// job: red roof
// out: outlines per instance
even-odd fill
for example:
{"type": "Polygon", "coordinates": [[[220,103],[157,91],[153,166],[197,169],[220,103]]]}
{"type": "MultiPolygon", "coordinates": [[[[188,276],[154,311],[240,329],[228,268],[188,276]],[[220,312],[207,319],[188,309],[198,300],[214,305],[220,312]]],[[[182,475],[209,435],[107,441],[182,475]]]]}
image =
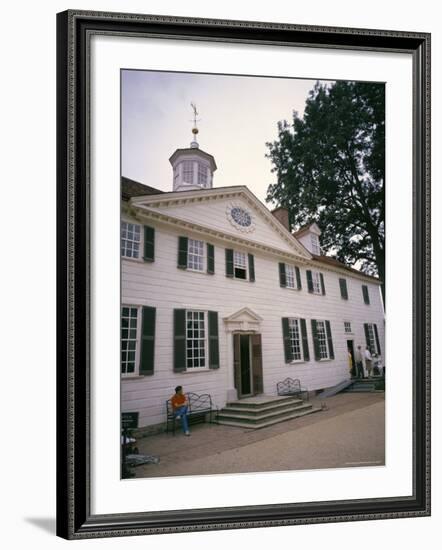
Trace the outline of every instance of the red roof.
{"type": "Polygon", "coordinates": [[[308,224],[301,227],[301,228],[291,234],[295,237],[299,237],[302,234],[308,231],[308,229],[316,222],[312,222],[308,224]]]}
{"type": "Polygon", "coordinates": [[[351,272],[373,280],[379,283],[383,282],[379,278],[371,275],[366,274],[356,269],[349,266],[333,257],[322,255],[316,255],[312,254],[313,260],[318,262],[332,266],[341,268],[351,272]]]}
{"type": "Polygon", "coordinates": [[[164,192],[157,189],[146,185],[126,177],[122,176],[121,179],[121,196],[123,200],[128,200],[133,197],[147,195],[161,194],[164,192]]]}

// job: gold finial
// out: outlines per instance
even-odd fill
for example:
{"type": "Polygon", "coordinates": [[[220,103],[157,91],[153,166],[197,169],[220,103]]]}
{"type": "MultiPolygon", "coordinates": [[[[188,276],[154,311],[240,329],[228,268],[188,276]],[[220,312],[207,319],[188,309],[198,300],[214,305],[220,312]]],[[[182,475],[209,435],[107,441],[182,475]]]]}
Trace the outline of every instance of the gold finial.
{"type": "Polygon", "coordinates": [[[190,104],[193,110],[194,116],[193,121],[194,125],[192,129],[192,133],[195,135],[198,134],[199,131],[197,127],[197,122],[201,121],[199,120],[201,119],[197,119],[198,113],[196,105],[192,102],[190,104]]]}

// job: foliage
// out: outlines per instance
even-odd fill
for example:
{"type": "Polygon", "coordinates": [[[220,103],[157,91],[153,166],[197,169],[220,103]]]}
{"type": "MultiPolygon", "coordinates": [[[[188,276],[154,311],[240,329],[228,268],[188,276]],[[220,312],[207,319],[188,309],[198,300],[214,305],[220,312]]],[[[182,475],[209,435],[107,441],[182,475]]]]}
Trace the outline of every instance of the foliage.
{"type": "Polygon", "coordinates": [[[282,121],[278,123],[278,140],[266,144],[269,149],[267,156],[272,162],[272,170],[277,176],[277,182],[268,187],[267,200],[288,208],[291,223],[300,226],[316,221],[322,232],[321,243],[324,251],[335,255],[337,259],[351,265],[356,265],[367,274],[377,274],[384,279],[384,226],[385,210],[384,203],[385,153],[385,97],[383,84],[344,81],[331,84],[317,83],[307,99],[303,118],[294,111],[292,124],[282,121]]]}

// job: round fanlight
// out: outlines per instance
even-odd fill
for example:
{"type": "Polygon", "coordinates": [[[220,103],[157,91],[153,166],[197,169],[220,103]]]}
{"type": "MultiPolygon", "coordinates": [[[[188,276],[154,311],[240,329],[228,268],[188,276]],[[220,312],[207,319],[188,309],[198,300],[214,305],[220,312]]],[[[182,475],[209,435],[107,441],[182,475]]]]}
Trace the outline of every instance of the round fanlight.
{"type": "Polygon", "coordinates": [[[235,228],[246,232],[254,230],[253,218],[251,213],[246,209],[242,206],[232,204],[227,209],[227,216],[230,221],[235,228]]]}
{"type": "Polygon", "coordinates": [[[234,221],[238,224],[244,227],[247,227],[251,225],[252,220],[251,216],[247,211],[240,207],[235,207],[231,209],[231,215],[234,221]]]}

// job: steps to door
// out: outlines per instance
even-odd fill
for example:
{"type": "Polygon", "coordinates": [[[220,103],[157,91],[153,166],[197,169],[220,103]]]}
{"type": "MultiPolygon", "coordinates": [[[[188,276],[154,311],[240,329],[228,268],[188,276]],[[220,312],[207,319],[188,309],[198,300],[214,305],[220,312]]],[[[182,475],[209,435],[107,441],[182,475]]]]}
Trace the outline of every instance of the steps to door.
{"type": "Polygon", "coordinates": [[[373,378],[358,379],[354,380],[351,385],[347,387],[344,391],[347,392],[372,392],[376,391],[376,383],[384,381],[384,377],[377,377],[373,378]]]}
{"type": "Polygon", "coordinates": [[[278,397],[261,395],[255,397],[247,398],[233,402],[227,403],[225,407],[219,411],[218,418],[218,424],[254,429],[266,427],[281,422],[310,414],[322,410],[318,407],[314,407],[309,403],[295,397],[278,397]]]}

